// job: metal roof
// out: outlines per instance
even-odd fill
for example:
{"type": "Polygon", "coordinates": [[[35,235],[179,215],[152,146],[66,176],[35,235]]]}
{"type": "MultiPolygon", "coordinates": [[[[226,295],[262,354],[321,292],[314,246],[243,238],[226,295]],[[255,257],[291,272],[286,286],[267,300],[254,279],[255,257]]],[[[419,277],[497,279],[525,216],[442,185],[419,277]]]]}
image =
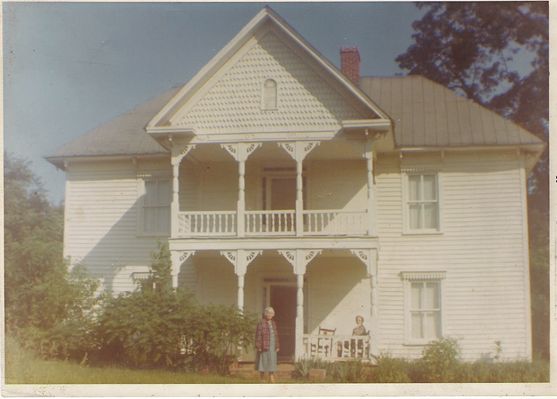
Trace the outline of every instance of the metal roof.
{"type": "Polygon", "coordinates": [[[433,81],[418,75],[379,78],[373,77],[361,77],[360,84],[362,90],[380,106],[393,119],[396,146],[400,148],[411,147],[448,147],[471,146],[513,145],[543,144],[543,141],[521,127],[505,118],[433,81]]]}
{"type": "MultiPolygon", "coordinates": [[[[363,91],[379,105],[392,118],[394,125],[395,143],[398,148],[413,147],[440,147],[543,144],[542,140],[512,122],[481,106],[424,77],[415,76],[381,78],[369,77],[361,78],[360,85],[363,91]]],[[[47,158],[52,161],[56,159],[80,156],[138,155],[169,153],[145,132],[145,126],[167,103],[178,92],[179,88],[174,88],[124,114],[113,119],[66,144],[47,158]]]]}
{"type": "Polygon", "coordinates": [[[180,88],[176,87],[156,97],[113,119],[91,130],[61,147],[53,154],[46,158],[54,158],[80,156],[121,155],[158,154],[169,152],[145,131],[145,127],[152,118],[170,99],[180,88]]]}

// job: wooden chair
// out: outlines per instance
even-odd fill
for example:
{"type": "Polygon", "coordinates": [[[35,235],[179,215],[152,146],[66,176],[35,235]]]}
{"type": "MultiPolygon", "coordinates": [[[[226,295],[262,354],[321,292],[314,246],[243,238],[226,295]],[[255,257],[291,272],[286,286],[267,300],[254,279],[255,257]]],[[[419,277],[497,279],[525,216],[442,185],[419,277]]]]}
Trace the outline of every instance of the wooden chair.
{"type": "Polygon", "coordinates": [[[333,336],[335,335],[336,329],[332,329],[322,328],[320,325],[319,330],[319,336],[317,342],[317,351],[318,355],[325,355],[325,357],[329,356],[332,352],[333,348],[333,336]]]}

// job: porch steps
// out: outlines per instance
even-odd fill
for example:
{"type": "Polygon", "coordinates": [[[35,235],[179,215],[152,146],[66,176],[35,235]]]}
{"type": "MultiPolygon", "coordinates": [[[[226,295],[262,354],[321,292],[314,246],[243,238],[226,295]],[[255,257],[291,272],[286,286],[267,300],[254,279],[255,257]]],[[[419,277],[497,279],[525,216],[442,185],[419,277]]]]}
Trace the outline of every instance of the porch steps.
{"type": "MultiPolygon", "coordinates": [[[[232,376],[249,379],[259,379],[259,372],[255,370],[255,362],[241,362],[231,366],[230,373],[232,376]]],[[[293,378],[293,373],[295,368],[293,363],[287,362],[279,362],[277,366],[277,370],[274,374],[277,382],[291,381],[293,378]]]]}

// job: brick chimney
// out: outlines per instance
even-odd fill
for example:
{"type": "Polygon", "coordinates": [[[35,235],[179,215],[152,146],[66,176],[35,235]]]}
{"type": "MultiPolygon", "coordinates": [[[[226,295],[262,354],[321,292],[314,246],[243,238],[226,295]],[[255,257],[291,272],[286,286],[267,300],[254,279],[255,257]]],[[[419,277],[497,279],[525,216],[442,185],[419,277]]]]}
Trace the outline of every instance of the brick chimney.
{"type": "Polygon", "coordinates": [[[359,85],[360,75],[360,56],[359,51],[357,47],[344,47],[340,49],[341,63],[341,70],[345,76],[349,78],[356,86],[359,85]]]}

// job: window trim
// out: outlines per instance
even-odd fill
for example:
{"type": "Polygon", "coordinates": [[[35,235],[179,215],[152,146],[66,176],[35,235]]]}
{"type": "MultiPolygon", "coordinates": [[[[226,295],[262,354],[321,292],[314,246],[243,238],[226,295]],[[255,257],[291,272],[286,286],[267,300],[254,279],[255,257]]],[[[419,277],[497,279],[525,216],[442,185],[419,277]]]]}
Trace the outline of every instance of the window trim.
{"type": "Polygon", "coordinates": [[[261,110],[264,111],[274,111],[278,110],[278,83],[276,79],[269,77],[264,79],[261,85],[261,110]],[[267,87],[265,86],[267,82],[269,82],[270,81],[274,82],[274,107],[268,107],[265,100],[266,98],[265,96],[267,87]]]}
{"type": "Polygon", "coordinates": [[[442,204],[443,200],[442,193],[442,175],[438,170],[425,169],[423,170],[403,170],[401,174],[402,182],[402,212],[403,218],[402,225],[402,235],[430,235],[443,234],[443,229],[442,204]],[[437,194],[437,228],[410,229],[410,223],[409,198],[409,191],[410,187],[409,180],[410,176],[417,176],[429,175],[433,175],[435,179],[437,194]]]}
{"type": "MultiPolygon", "coordinates": [[[[171,220],[172,216],[171,211],[171,203],[168,204],[169,212],[169,229],[167,233],[157,232],[144,232],[144,215],[145,203],[144,205],[146,190],[146,182],[151,181],[168,181],[171,188],[172,180],[171,176],[166,174],[162,175],[155,175],[139,176],[137,180],[138,184],[137,185],[138,203],[136,233],[138,237],[144,237],[167,238],[171,237],[171,220]]],[[[169,192],[169,198],[172,199],[172,192],[169,192]]]]}
{"type": "Polygon", "coordinates": [[[401,272],[400,275],[403,281],[404,295],[404,345],[409,346],[424,346],[433,341],[444,337],[446,329],[445,327],[444,294],[444,282],[446,275],[446,271],[434,271],[430,272],[401,272]],[[427,283],[438,283],[439,287],[439,314],[441,319],[440,322],[440,336],[436,338],[431,338],[417,339],[412,337],[412,320],[411,315],[412,311],[411,306],[411,284],[416,282],[427,283]]]}

